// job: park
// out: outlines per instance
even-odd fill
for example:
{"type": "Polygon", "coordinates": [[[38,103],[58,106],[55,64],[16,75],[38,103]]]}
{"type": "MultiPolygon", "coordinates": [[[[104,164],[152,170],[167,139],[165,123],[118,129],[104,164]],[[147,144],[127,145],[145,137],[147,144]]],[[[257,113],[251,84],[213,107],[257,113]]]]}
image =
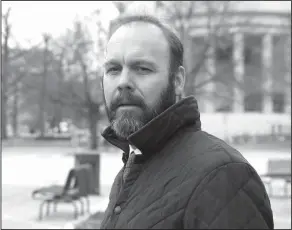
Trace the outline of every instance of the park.
{"type": "Polygon", "coordinates": [[[2,32],[1,105],[2,177],[2,229],[98,229],[109,201],[110,190],[117,174],[123,166],[122,151],[106,141],[100,134],[109,125],[107,108],[104,104],[104,93],[100,83],[104,74],[102,65],[108,36],[112,28],[112,21],[119,16],[140,12],[158,15],[174,28],[185,49],[183,59],[186,72],[186,81],[182,97],[193,95],[198,101],[202,130],[207,132],[221,139],[239,151],[254,168],[261,178],[269,196],[274,217],[275,229],[291,229],[291,6],[284,2],[248,2],[244,1],[232,2],[185,1],[187,2],[152,1],[141,3],[137,1],[112,1],[96,3],[73,2],[70,7],[64,3],[47,3],[43,5],[26,2],[16,4],[7,2],[3,3],[2,16],[2,32]],[[26,11],[30,11],[30,15],[22,15],[26,11]],[[21,29],[30,25],[25,32],[21,29]]]}

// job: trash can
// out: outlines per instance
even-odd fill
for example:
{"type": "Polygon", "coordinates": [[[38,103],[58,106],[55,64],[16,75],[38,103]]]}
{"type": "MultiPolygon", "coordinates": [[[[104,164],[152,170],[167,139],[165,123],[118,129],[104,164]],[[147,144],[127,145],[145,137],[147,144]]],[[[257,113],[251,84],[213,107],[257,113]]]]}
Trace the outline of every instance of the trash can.
{"type": "Polygon", "coordinates": [[[75,166],[77,166],[83,164],[90,164],[92,167],[93,171],[93,175],[91,176],[92,180],[92,184],[90,194],[99,195],[100,195],[100,154],[97,152],[92,151],[88,150],[84,150],[80,152],[74,153],[75,162],[75,166]]]}

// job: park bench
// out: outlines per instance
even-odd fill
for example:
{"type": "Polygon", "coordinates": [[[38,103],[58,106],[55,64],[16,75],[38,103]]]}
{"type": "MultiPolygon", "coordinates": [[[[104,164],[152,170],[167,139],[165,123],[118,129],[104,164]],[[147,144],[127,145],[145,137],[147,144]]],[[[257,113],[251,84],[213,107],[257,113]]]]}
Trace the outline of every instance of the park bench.
{"type": "Polygon", "coordinates": [[[277,179],[278,180],[283,180],[284,182],[284,194],[288,196],[288,189],[289,183],[291,186],[291,159],[269,159],[268,162],[267,173],[262,175],[263,179],[269,179],[263,181],[268,185],[269,189],[269,192],[271,196],[273,195],[273,191],[272,184],[273,180],[277,179]]]}
{"type": "Polygon", "coordinates": [[[64,186],[60,185],[54,185],[43,187],[37,189],[32,192],[32,198],[35,199],[42,200],[39,209],[39,220],[43,219],[43,210],[45,205],[47,205],[46,214],[49,215],[50,205],[53,204],[55,213],[57,210],[57,203],[71,203],[74,208],[74,218],[76,219],[78,216],[78,209],[77,202],[79,202],[81,206],[81,214],[84,214],[84,205],[83,201],[85,200],[87,204],[87,211],[89,214],[90,210],[89,194],[91,186],[91,181],[92,169],[90,165],[86,164],[82,164],[73,168],[69,170],[64,186]]]}

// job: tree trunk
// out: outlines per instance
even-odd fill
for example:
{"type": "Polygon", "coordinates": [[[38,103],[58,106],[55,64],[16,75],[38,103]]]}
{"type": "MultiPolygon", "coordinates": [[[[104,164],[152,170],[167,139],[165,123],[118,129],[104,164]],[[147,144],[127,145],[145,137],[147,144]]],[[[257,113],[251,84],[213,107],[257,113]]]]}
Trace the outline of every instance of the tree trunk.
{"type": "Polygon", "coordinates": [[[44,100],[45,102],[44,92],[42,91],[40,96],[39,113],[39,124],[40,136],[43,137],[44,137],[45,133],[45,105],[43,104],[45,104],[44,100]]]}
{"type": "Polygon", "coordinates": [[[1,86],[1,95],[2,93],[1,102],[1,112],[2,110],[1,117],[1,139],[7,139],[7,98],[7,78],[8,52],[8,48],[6,43],[5,42],[4,49],[3,68],[1,86]]]}
{"type": "Polygon", "coordinates": [[[6,94],[7,88],[8,71],[9,67],[9,48],[8,44],[10,36],[10,30],[11,26],[9,25],[8,21],[10,10],[11,9],[9,9],[4,17],[5,32],[4,39],[4,44],[3,49],[4,53],[2,63],[2,67],[3,69],[1,75],[2,75],[1,84],[1,91],[2,95],[1,102],[1,112],[2,110],[1,119],[1,139],[7,139],[7,100],[8,102],[7,96],[7,92],[6,94]]]}
{"type": "Polygon", "coordinates": [[[97,124],[98,118],[97,120],[98,115],[97,115],[95,110],[93,109],[89,109],[89,115],[88,113],[89,118],[89,122],[90,138],[90,149],[97,149],[98,145],[97,132],[97,124]]]}
{"type": "Polygon", "coordinates": [[[44,137],[45,135],[45,112],[46,108],[45,104],[46,100],[46,94],[47,86],[46,84],[47,78],[48,60],[47,62],[48,56],[48,46],[49,36],[48,38],[45,34],[44,39],[45,46],[44,53],[43,74],[42,79],[42,85],[40,94],[39,111],[39,121],[40,137],[44,137]]]}
{"type": "Polygon", "coordinates": [[[56,122],[58,125],[58,133],[62,133],[61,132],[60,124],[62,120],[62,112],[63,114],[62,110],[62,106],[61,104],[57,104],[56,107],[56,122]]]}
{"type": "Polygon", "coordinates": [[[12,123],[13,133],[14,137],[17,137],[18,135],[18,112],[19,96],[19,83],[16,83],[14,96],[13,97],[13,104],[12,119],[12,123]]]}
{"type": "MultiPolygon", "coordinates": [[[[64,79],[64,72],[63,68],[64,68],[62,63],[63,59],[61,59],[59,65],[58,74],[59,72],[58,81],[58,98],[61,102],[62,96],[62,91],[64,79]]],[[[58,104],[57,105],[57,121],[59,125],[62,120],[63,120],[63,107],[61,103],[60,103],[58,104]]],[[[60,126],[59,128],[59,133],[60,131],[60,126]]]]}
{"type": "Polygon", "coordinates": [[[7,113],[6,109],[7,105],[7,98],[5,94],[3,93],[5,92],[2,87],[2,100],[1,107],[2,111],[1,118],[1,139],[7,139],[7,113]]]}

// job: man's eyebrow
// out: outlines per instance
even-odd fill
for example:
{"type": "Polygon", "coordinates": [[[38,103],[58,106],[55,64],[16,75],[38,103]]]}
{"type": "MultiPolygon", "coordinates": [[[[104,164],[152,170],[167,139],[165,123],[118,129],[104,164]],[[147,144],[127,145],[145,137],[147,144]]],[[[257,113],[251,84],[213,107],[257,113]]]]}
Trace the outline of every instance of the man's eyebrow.
{"type": "MultiPolygon", "coordinates": [[[[140,59],[134,59],[136,60],[129,61],[129,64],[133,66],[134,65],[145,65],[145,64],[150,66],[154,68],[157,66],[155,62],[150,60],[140,59]]],[[[109,66],[116,65],[120,65],[120,62],[119,61],[114,59],[109,59],[111,60],[107,60],[103,63],[103,67],[105,68],[109,66]]]]}
{"type": "Polygon", "coordinates": [[[106,67],[112,65],[119,65],[119,62],[116,60],[107,60],[103,63],[103,67],[106,67]]]}
{"type": "Polygon", "coordinates": [[[157,67],[156,66],[155,62],[148,60],[143,59],[139,60],[136,60],[130,61],[130,64],[133,65],[141,65],[145,64],[153,67],[157,67]]]}

